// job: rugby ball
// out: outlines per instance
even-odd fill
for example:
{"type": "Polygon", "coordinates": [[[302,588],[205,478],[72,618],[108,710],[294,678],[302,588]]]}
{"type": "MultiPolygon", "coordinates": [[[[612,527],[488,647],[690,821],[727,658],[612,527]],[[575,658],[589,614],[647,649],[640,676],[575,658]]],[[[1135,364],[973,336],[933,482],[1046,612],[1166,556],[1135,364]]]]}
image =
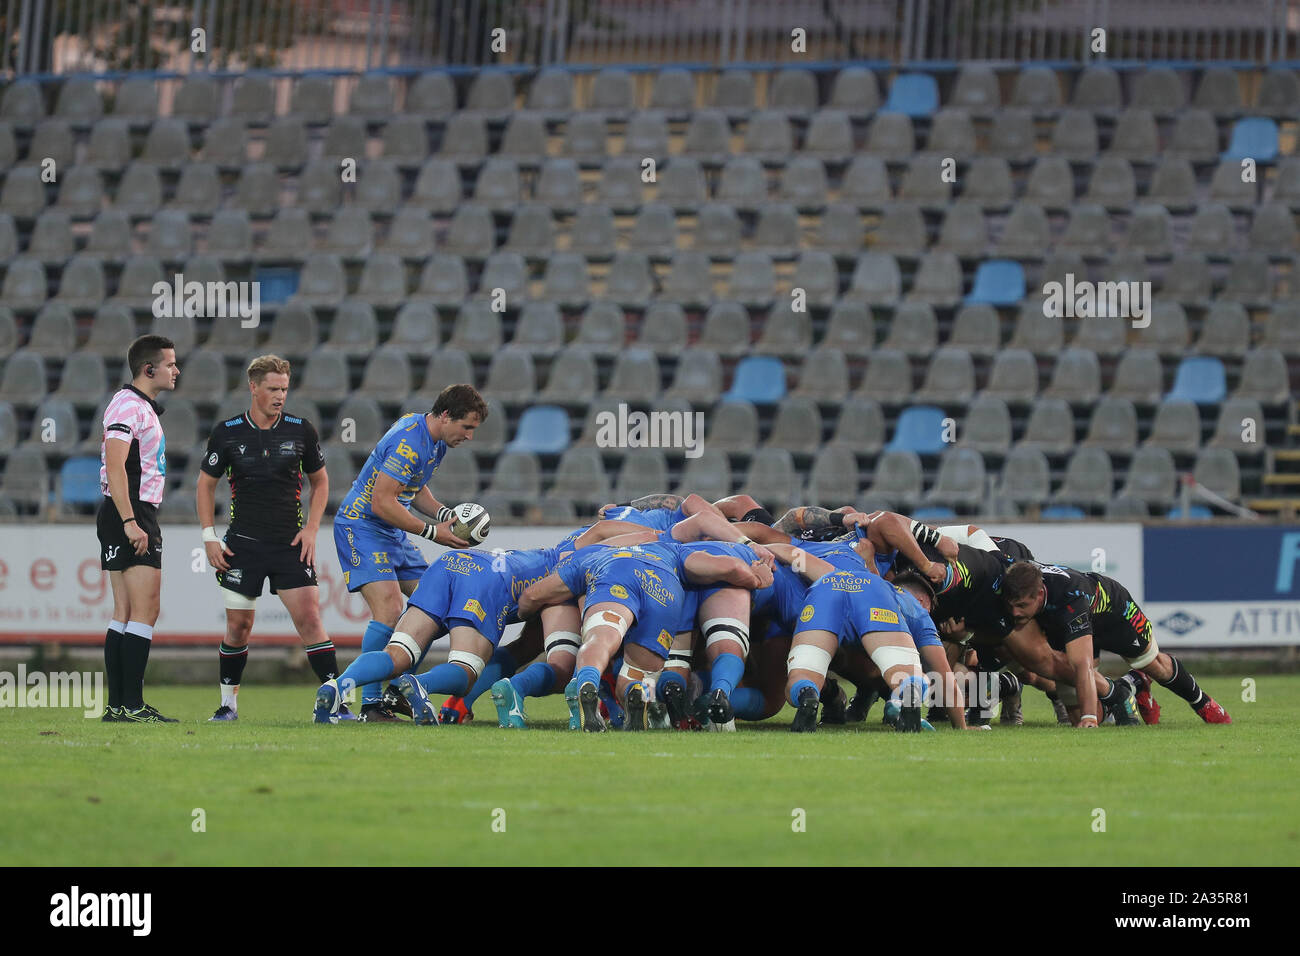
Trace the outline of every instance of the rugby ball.
{"type": "Polygon", "coordinates": [[[490,515],[482,506],[476,503],[462,503],[455,508],[451,528],[452,533],[463,540],[468,541],[472,544],[480,544],[488,536],[490,528],[490,515]]]}

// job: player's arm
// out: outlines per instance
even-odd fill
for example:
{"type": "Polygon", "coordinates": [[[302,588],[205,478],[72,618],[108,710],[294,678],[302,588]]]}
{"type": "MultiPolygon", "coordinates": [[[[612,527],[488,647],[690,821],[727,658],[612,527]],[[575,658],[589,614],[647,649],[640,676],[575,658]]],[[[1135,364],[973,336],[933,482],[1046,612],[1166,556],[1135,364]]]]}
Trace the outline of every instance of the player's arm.
{"type": "Polygon", "coordinates": [[[773,527],[754,521],[746,522],[732,522],[731,527],[750,539],[766,546],[772,544],[789,544],[791,535],[779,531],[773,527]]]}
{"type": "Polygon", "coordinates": [[[833,573],[834,568],[830,563],[788,543],[768,545],[768,549],[773,553],[776,559],[789,566],[798,574],[810,583],[814,582],[827,575],[833,573]]]}
{"type": "Polygon", "coordinates": [[[896,549],[919,569],[923,569],[933,583],[942,584],[948,570],[943,563],[931,561],[922,549],[911,529],[908,517],[890,512],[877,513],[873,518],[858,512],[844,518],[845,527],[864,526],[868,539],[879,553],[888,553],[896,549]]]}
{"type": "Polygon", "coordinates": [[[557,572],[553,571],[550,574],[526,588],[520,596],[518,604],[518,615],[521,619],[531,617],[540,612],[543,607],[571,602],[576,595],[557,572]]]}
{"type": "Polygon", "coordinates": [[[228,571],[230,566],[225,556],[234,554],[219,537],[215,529],[215,493],[219,478],[201,470],[198,478],[196,490],[196,509],[208,563],[217,571],[228,571]]]}
{"type": "Polygon", "coordinates": [[[594,544],[600,543],[617,536],[640,532],[646,530],[644,526],[631,522],[612,520],[599,520],[573,541],[575,550],[594,544]]]}
{"type": "Polygon", "coordinates": [[[658,509],[675,510],[683,506],[684,499],[680,496],[669,494],[655,494],[636,499],[630,502],[630,506],[638,510],[654,510],[658,509]]]}
{"type": "Polygon", "coordinates": [[[412,506],[424,514],[435,519],[436,523],[446,522],[453,519],[452,509],[439,501],[433,494],[430,488],[426,485],[419,490],[413,498],[412,506]]]}
{"type": "Polygon", "coordinates": [[[832,522],[832,512],[827,509],[816,506],[800,506],[788,510],[772,527],[789,537],[810,530],[818,530],[831,526],[832,522]]]}
{"type": "Polygon", "coordinates": [[[132,432],[127,425],[114,424],[105,429],[105,462],[109,494],[123,524],[123,530],[138,556],[146,555],[148,548],[148,535],[140,527],[134,516],[126,467],[132,440],[132,432]]]}
{"type": "Polygon", "coordinates": [[[679,507],[683,514],[688,517],[701,513],[707,512],[715,514],[724,520],[727,520],[723,512],[712,503],[694,493],[690,493],[681,503],[679,507]]]}
{"type": "Polygon", "coordinates": [[[760,561],[749,564],[739,558],[702,552],[694,552],[686,557],[683,562],[686,580],[693,585],[702,586],[713,584],[725,584],[749,590],[762,588],[771,585],[771,571],[760,561]]]}
{"type": "Polygon", "coordinates": [[[308,516],[303,526],[291,542],[291,546],[300,546],[300,559],[306,564],[314,566],[316,540],[327,502],[329,482],[326,469],[322,467],[306,475],[310,486],[311,504],[308,516]]]}
{"type": "Polygon", "coordinates": [[[1097,727],[1099,723],[1099,703],[1094,679],[1092,634],[1088,632],[1076,636],[1067,643],[1065,649],[1067,660],[1073,675],[1082,715],[1078,726],[1082,728],[1097,727]]]}
{"type": "Polygon", "coordinates": [[[730,522],[714,510],[695,514],[674,525],[670,533],[674,539],[684,543],[705,540],[712,540],[748,544],[758,557],[770,567],[774,559],[771,553],[762,544],[742,532],[737,525],[730,522]]]}
{"type": "Polygon", "coordinates": [[[413,515],[397,501],[397,496],[404,486],[399,480],[386,473],[382,472],[377,475],[372,492],[371,510],[378,518],[391,526],[426,538],[444,546],[454,548],[468,548],[470,543],[451,534],[450,519],[436,524],[428,524],[413,515]]]}
{"type": "MultiPolygon", "coordinates": [[[[635,531],[617,535],[598,542],[601,546],[616,548],[627,548],[658,542],[660,533],[652,529],[638,527],[635,531]]],[[[582,547],[575,542],[575,549],[582,547]]]]}

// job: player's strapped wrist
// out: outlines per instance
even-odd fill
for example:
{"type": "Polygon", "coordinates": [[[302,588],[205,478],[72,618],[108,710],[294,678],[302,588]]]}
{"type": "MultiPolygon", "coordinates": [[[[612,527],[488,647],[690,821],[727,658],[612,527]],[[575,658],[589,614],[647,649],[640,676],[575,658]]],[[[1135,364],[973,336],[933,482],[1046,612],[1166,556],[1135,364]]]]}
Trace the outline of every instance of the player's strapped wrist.
{"type": "Polygon", "coordinates": [[[436,523],[442,523],[452,520],[455,516],[454,510],[445,506],[441,506],[436,515],[436,523]]]}
{"type": "Polygon", "coordinates": [[[216,531],[215,527],[211,526],[207,526],[202,529],[202,541],[205,543],[221,543],[221,540],[216,531]]]}
{"type": "Polygon", "coordinates": [[[437,524],[425,523],[423,529],[418,533],[422,536],[429,540],[435,540],[437,532],[437,524]]]}

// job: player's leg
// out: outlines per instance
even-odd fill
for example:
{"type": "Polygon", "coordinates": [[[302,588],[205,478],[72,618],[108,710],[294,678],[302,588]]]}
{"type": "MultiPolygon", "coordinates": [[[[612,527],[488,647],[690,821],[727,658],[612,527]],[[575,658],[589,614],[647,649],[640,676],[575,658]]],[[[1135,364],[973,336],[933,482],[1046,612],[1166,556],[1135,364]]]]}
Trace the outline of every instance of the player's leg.
{"type": "Polygon", "coordinates": [[[956,679],[945,652],[941,644],[927,644],[918,648],[918,652],[927,672],[934,676],[937,687],[937,701],[944,709],[953,728],[958,730],[967,729],[965,717],[966,701],[962,687],[956,679]]]}
{"type": "Polygon", "coordinates": [[[732,696],[733,710],[737,718],[750,721],[765,720],[778,714],[786,704],[787,659],[791,644],[791,635],[774,632],[751,647],[752,685],[738,688],[732,696]]]}
{"type": "MultiPolygon", "coordinates": [[[[535,661],[523,670],[493,683],[492,696],[498,712],[499,727],[527,728],[527,718],[524,705],[524,697],[542,697],[561,691],[573,676],[580,643],[581,620],[576,604],[546,606],[540,613],[540,632],[545,653],[544,659],[535,661]]],[[[577,712],[571,714],[570,729],[576,729],[577,712]]]]}
{"type": "Polygon", "coordinates": [[[252,600],[222,588],[226,603],[226,632],[219,649],[220,707],[208,721],[215,722],[238,720],[238,694],[248,654],[248,645],[254,621],[255,613],[252,600]]]}
{"type": "Polygon", "coordinates": [[[108,571],[114,605],[114,611],[106,632],[105,647],[105,670],[108,687],[108,702],[103,720],[111,722],[121,718],[123,685],[122,648],[126,623],[130,618],[130,607],[129,598],[121,570],[108,571]]]}
{"type": "Polygon", "coordinates": [[[721,588],[707,594],[700,602],[699,615],[705,647],[705,655],[710,667],[710,681],[707,696],[708,729],[718,731],[735,731],[734,713],[730,699],[744,675],[745,663],[750,647],[749,621],[751,600],[750,592],[737,588],[721,588]]]}
{"type": "MultiPolygon", "coordinates": [[[[1205,722],[1216,724],[1231,724],[1231,718],[1223,708],[1199,686],[1195,679],[1176,657],[1160,650],[1152,637],[1149,648],[1141,657],[1128,661],[1133,670],[1131,674],[1145,674],[1184,699],[1205,722]],[[1148,661],[1142,660],[1152,651],[1156,652],[1148,661]]],[[[1159,710],[1149,692],[1151,683],[1147,680],[1143,688],[1147,693],[1150,709],[1144,712],[1144,720],[1152,708],[1156,719],[1146,721],[1152,723],[1158,722],[1159,710]]]]}
{"type": "Polygon", "coordinates": [[[646,687],[655,685],[664,665],[663,647],[658,652],[646,646],[647,641],[635,642],[631,636],[623,643],[622,660],[619,665],[615,682],[615,698],[622,703],[625,714],[623,729],[629,731],[648,730],[646,687]]]}
{"type": "Polygon", "coordinates": [[[817,723],[817,713],[821,689],[825,682],[831,659],[839,646],[839,635],[828,630],[811,629],[798,631],[792,640],[787,660],[786,697],[797,710],[791,726],[791,732],[815,732],[817,723]]]}
{"type": "Polygon", "coordinates": [[[463,696],[450,696],[443,702],[440,712],[440,722],[460,724],[473,718],[472,708],[477,699],[494,688],[500,681],[510,679],[516,672],[520,662],[531,661],[539,655],[542,649],[542,625],[540,619],[533,619],[526,622],[519,636],[508,644],[498,643],[468,693],[463,696]]]}
{"type": "MultiPolygon", "coordinates": [[[[278,585],[276,592],[284,605],[299,635],[309,662],[317,679],[323,683],[339,675],[336,649],[324,626],[320,609],[318,585],[311,584],[288,588],[278,585]]],[[[340,704],[340,718],[354,719],[345,704],[340,704]]]]}
{"type": "MultiPolygon", "coordinates": [[[[493,642],[478,630],[469,620],[462,618],[449,618],[446,623],[450,634],[450,649],[447,661],[434,667],[422,674],[404,673],[393,684],[409,701],[416,724],[439,724],[440,717],[429,696],[447,694],[463,697],[481,674],[494,650],[493,642]]],[[[402,635],[406,618],[405,614],[394,636],[395,641],[402,635]]],[[[420,610],[412,605],[408,612],[420,610]]],[[[428,644],[424,643],[423,650],[427,650],[428,644]]]]}
{"type": "Polygon", "coordinates": [[[604,722],[598,714],[599,686],[603,672],[622,645],[625,636],[635,620],[633,612],[624,605],[611,601],[601,601],[587,606],[581,629],[581,645],[577,655],[575,679],[579,706],[579,728],[593,733],[605,730],[604,722]]]}

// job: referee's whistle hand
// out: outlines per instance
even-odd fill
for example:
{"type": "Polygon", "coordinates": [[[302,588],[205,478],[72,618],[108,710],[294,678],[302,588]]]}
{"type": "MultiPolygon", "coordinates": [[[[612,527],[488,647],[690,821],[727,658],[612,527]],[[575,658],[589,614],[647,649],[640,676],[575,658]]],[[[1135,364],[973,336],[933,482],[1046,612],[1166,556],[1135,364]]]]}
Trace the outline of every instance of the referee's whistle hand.
{"type": "Polygon", "coordinates": [[[133,548],[137,556],[143,556],[147,554],[149,547],[149,538],[147,533],[142,529],[140,529],[137,523],[132,522],[125,525],[125,533],[133,548]]]}
{"type": "Polygon", "coordinates": [[[205,542],[204,546],[208,562],[217,571],[227,571],[231,568],[225,558],[226,555],[233,555],[233,552],[228,549],[223,542],[205,542]]]}

